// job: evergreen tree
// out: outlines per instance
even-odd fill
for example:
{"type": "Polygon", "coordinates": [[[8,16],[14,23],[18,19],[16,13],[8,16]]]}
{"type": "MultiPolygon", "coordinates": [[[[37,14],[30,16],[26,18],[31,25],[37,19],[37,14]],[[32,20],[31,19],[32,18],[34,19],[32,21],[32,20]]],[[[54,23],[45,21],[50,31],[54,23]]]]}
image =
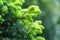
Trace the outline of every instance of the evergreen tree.
{"type": "Polygon", "coordinates": [[[43,37],[39,36],[36,35],[38,34],[42,34],[42,29],[43,31],[44,27],[41,23],[43,22],[39,20],[35,21],[34,22],[33,17],[35,17],[39,14],[41,13],[41,12],[38,6],[34,5],[29,6],[29,7],[24,9],[20,6],[22,6],[22,3],[26,2],[23,0],[0,0],[0,40],[45,40],[43,37]]]}

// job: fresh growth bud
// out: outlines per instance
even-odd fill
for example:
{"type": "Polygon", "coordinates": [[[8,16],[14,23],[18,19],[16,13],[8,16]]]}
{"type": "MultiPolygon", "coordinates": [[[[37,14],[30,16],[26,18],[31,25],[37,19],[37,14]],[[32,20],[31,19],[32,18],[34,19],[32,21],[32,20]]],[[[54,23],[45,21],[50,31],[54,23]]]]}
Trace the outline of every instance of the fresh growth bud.
{"type": "Polygon", "coordinates": [[[14,4],[17,6],[21,6],[22,4],[23,3],[17,0],[14,4]]]}
{"type": "Polygon", "coordinates": [[[31,12],[36,13],[41,13],[41,12],[38,6],[32,5],[29,7],[28,6],[28,10],[31,12]]]}
{"type": "Polygon", "coordinates": [[[33,23],[37,24],[41,24],[43,22],[39,20],[38,20],[33,23]]]}
{"type": "Polygon", "coordinates": [[[35,40],[44,40],[46,39],[40,36],[39,36],[35,38],[37,39],[35,40]]]}

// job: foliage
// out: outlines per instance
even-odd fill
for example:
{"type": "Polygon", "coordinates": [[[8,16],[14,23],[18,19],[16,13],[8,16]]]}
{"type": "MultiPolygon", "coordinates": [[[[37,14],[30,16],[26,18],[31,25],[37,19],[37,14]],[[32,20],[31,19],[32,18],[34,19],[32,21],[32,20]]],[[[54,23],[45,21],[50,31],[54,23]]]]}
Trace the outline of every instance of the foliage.
{"type": "Polygon", "coordinates": [[[35,17],[39,14],[41,13],[41,12],[38,6],[34,5],[32,5],[27,8],[23,9],[21,8],[22,4],[22,3],[26,2],[23,0],[0,0],[0,38],[1,36],[0,40],[46,40],[44,38],[40,36],[35,36],[38,34],[42,34],[42,29],[43,31],[44,27],[41,23],[43,23],[39,20],[35,21],[34,22],[33,17],[35,17]]]}

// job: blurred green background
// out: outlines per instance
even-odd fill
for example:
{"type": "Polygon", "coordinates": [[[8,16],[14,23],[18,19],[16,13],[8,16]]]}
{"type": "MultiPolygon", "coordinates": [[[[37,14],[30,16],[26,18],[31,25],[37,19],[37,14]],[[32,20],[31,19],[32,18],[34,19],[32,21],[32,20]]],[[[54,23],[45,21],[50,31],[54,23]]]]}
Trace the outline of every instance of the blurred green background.
{"type": "Polygon", "coordinates": [[[42,20],[44,27],[45,25],[45,30],[44,28],[42,36],[45,37],[46,40],[60,40],[60,7],[59,3],[60,5],[60,0],[25,0],[25,2],[22,7],[25,8],[26,8],[30,5],[38,5],[39,6],[41,10],[41,14],[37,16],[39,17],[33,19],[37,20],[35,19],[42,20]]]}

